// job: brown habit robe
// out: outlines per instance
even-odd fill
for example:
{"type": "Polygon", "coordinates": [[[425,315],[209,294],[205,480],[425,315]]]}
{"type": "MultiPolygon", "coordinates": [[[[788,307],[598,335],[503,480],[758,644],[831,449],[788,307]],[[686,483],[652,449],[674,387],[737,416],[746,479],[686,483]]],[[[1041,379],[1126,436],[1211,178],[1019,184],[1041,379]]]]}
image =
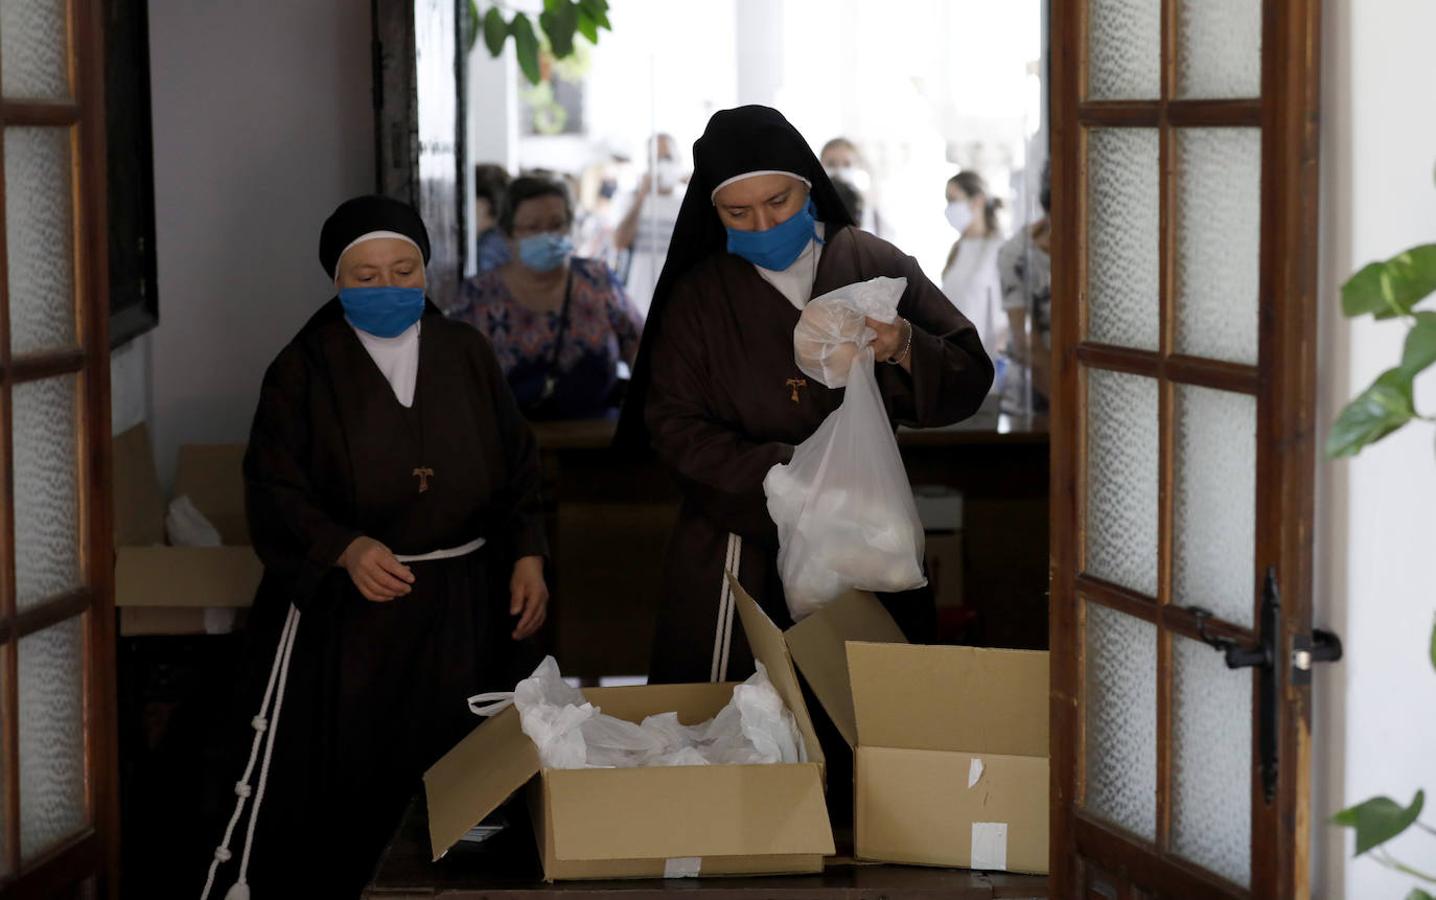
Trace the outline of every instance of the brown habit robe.
{"type": "MultiPolygon", "coordinates": [[[[255,896],[357,896],[427,767],[478,723],[465,704],[470,694],[512,685],[513,656],[508,581],[516,557],[545,554],[537,449],[486,339],[467,324],[450,321],[428,304],[423,317],[413,407],[403,407],[333,300],[319,311],[271,365],[265,377],[244,466],[251,534],[266,571],[250,617],[250,646],[239,711],[245,722],[256,713],[290,602],[301,612],[249,874],[255,896]],[[384,603],[367,602],[335,560],[354,538],[369,535],[400,555],[419,555],[485,537],[489,544],[469,556],[410,564],[416,580],[409,595],[384,603]],[[417,468],[433,470],[422,493],[417,468]]],[[[217,897],[234,881],[234,862],[220,868],[217,897]]],[[[234,746],[247,757],[252,732],[246,727],[234,746]]],[[[245,763],[241,757],[224,776],[232,787],[245,763]]],[[[236,836],[231,848],[237,861],[242,843],[236,836]]]]}
{"type": "MultiPolygon", "coordinates": [[[[698,264],[676,283],[653,343],[651,383],[644,413],[655,451],[678,476],[684,499],[664,564],[664,594],[650,670],[651,682],[709,681],[718,631],[722,574],[731,532],[742,538],[741,560],[736,572],[744,587],[780,626],[791,624],[777,568],[778,536],[767,510],[762,481],[771,467],[790,460],[794,446],[810,436],[844,396],[803,375],[794,361],[793,330],[801,313],[746,260],[719,250],[698,264]]],[[[892,422],[922,428],[955,423],[977,411],[992,382],[994,368],[971,325],[924,275],[915,260],[884,241],[854,227],[829,228],[811,296],[878,276],[905,276],[909,281],[897,312],[913,324],[912,375],[892,365],[877,364],[878,381],[892,422]]],[[[931,591],[921,590],[882,598],[912,640],[930,639],[935,622],[931,591]]],[[[752,654],[735,623],[726,668],[727,679],[743,679],[753,671],[752,654]]]]}

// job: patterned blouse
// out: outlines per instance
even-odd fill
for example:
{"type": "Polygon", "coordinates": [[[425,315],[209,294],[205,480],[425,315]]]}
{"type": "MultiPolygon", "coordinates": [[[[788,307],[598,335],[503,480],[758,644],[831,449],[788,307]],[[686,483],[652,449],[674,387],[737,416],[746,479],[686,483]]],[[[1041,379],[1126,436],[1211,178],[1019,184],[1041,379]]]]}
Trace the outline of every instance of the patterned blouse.
{"type": "MultiPolygon", "coordinates": [[[[546,417],[570,419],[593,418],[606,416],[612,410],[620,360],[632,366],[638,347],[643,322],[612,271],[601,261],[575,257],[570,260],[572,293],[553,395],[542,411],[546,417]]],[[[483,272],[465,281],[450,316],[473,325],[489,339],[521,409],[533,414],[541,402],[561,318],[561,310],[537,312],[524,305],[511,292],[498,271],[483,272]]]]}

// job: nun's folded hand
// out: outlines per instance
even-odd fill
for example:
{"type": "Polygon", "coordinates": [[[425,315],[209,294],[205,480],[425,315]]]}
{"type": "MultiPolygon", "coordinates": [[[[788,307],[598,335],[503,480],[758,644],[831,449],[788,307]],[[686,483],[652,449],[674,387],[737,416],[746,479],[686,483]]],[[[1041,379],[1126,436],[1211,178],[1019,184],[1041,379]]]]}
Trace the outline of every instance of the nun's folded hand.
{"type": "Polygon", "coordinates": [[[875,332],[876,336],[870,345],[874,352],[874,359],[878,362],[896,362],[910,372],[910,326],[903,318],[899,317],[889,324],[872,318],[866,318],[867,325],[875,332]]]}
{"type": "Polygon", "coordinates": [[[410,568],[397,560],[392,552],[383,544],[371,538],[359,537],[354,540],[340,557],[339,564],[345,568],[356,587],[365,598],[372,602],[387,602],[409,594],[415,578],[410,568]]]}

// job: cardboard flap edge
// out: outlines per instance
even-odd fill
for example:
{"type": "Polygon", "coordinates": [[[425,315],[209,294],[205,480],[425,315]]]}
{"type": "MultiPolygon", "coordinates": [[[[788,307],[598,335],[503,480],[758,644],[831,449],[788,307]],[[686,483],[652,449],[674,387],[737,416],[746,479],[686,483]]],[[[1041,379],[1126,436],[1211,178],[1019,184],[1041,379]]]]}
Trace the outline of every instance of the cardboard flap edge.
{"type": "Polygon", "coordinates": [[[907,643],[900,628],[875,595],[867,592],[852,591],[813,613],[787,630],[784,636],[793,659],[850,748],[858,746],[858,732],[854,707],[853,691],[845,643],[854,640],[883,643],[907,643]]]}
{"type": "Polygon", "coordinates": [[[825,765],[826,760],[818,743],[810,712],[806,705],[784,634],[761,609],[732,573],[725,573],[735,598],[743,628],[755,658],[763,664],[775,689],[795,718],[806,745],[809,760],[825,765]]]}
{"type": "Polygon", "coordinates": [[[537,751],[530,738],[523,732],[518,711],[511,707],[488,721],[480,724],[425,772],[424,779],[433,860],[437,861],[474,826],[490,814],[540,772],[541,766],[537,751]]]}

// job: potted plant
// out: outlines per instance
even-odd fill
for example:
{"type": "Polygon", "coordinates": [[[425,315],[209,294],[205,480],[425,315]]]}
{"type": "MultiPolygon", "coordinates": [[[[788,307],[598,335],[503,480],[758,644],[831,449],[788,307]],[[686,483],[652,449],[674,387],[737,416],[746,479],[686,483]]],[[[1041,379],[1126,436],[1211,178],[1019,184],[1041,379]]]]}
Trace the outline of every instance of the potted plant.
{"type": "MultiPolygon", "coordinates": [[[[1400,318],[1409,324],[1399,364],[1381,373],[1369,387],[1346,405],[1333,426],[1325,447],[1329,458],[1350,456],[1414,421],[1436,422],[1436,417],[1416,411],[1412,385],[1417,375],[1436,363],[1436,310],[1417,308],[1436,293],[1436,243],[1414,247],[1388,260],[1366,265],[1342,286],[1342,310],[1349,319],[1369,314],[1377,320],[1400,318]]],[[[1417,879],[1426,887],[1413,887],[1405,900],[1436,900],[1436,866],[1415,867],[1396,858],[1383,845],[1412,828],[1424,831],[1436,841],[1436,829],[1419,821],[1424,802],[1424,791],[1418,790],[1406,806],[1382,795],[1339,811],[1332,821],[1356,831],[1356,856],[1366,855],[1387,867],[1417,879]]],[[[1436,670],[1436,628],[1432,632],[1429,649],[1431,664],[1436,670]]]]}

